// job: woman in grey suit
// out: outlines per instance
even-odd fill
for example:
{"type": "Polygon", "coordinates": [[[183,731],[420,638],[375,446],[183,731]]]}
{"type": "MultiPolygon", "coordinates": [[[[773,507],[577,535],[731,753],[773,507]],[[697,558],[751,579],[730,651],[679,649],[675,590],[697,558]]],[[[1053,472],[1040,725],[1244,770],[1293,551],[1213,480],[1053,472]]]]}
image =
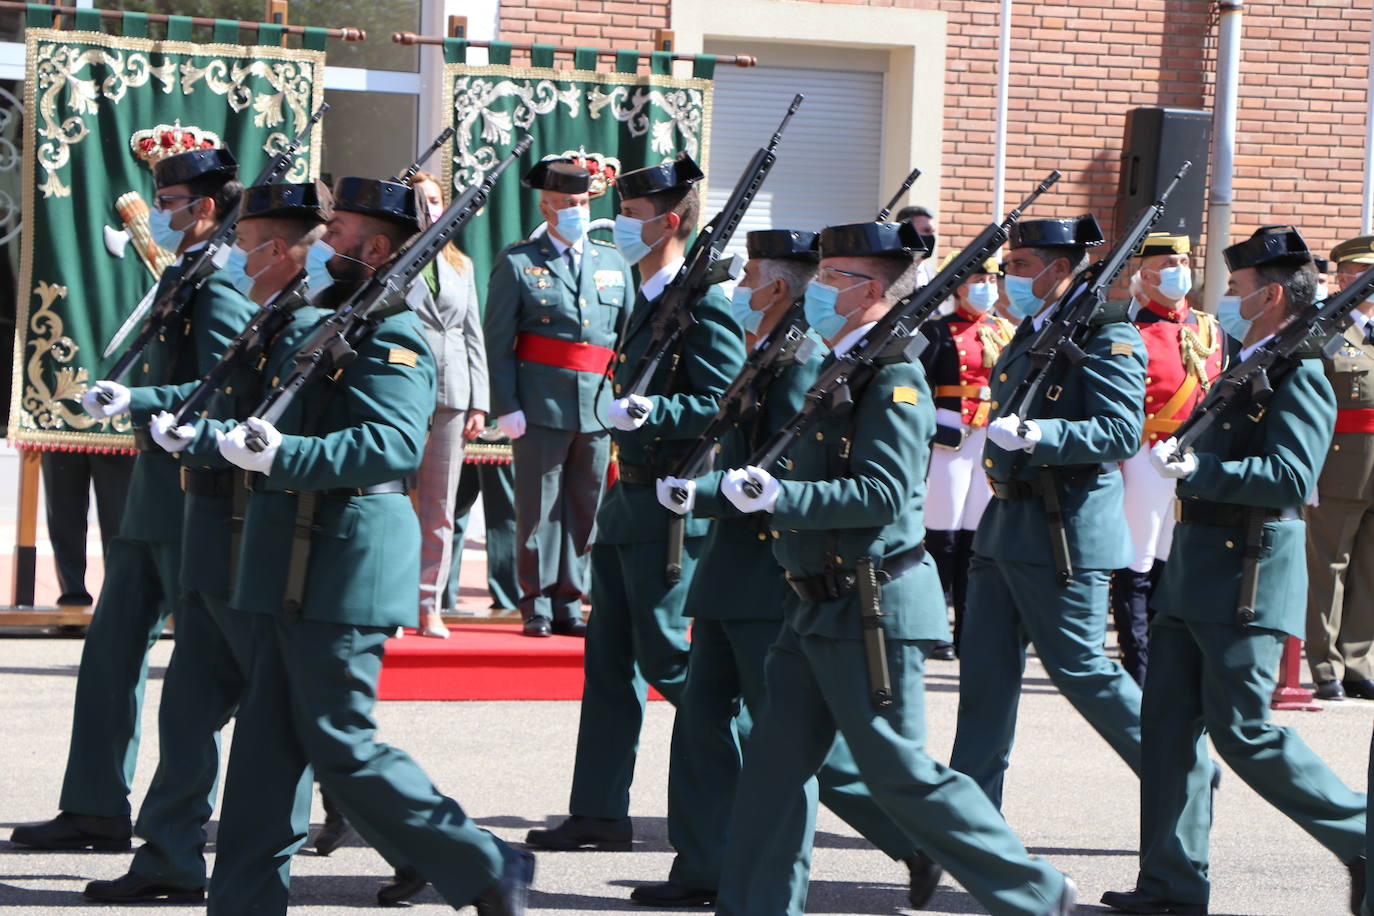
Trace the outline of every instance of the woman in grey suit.
{"type": "MultiPolygon", "coordinates": [[[[437,403],[418,478],[417,508],[422,531],[421,577],[418,627],[421,635],[444,638],[449,636],[438,606],[449,577],[452,555],[454,501],[462,468],[465,442],[474,439],[485,426],[489,395],[486,355],[472,261],[452,244],[421,273],[428,294],[415,299],[437,366],[437,403]]],[[[432,173],[418,172],[412,184],[432,217],[437,217],[444,207],[442,186],[432,173]]]]}

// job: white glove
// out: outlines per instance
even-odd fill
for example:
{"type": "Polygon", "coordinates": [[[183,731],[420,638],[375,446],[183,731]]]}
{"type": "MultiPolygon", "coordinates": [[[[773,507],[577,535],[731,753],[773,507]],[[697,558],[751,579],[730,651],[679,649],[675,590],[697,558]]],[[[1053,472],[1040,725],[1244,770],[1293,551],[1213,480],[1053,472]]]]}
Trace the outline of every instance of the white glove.
{"type": "Polygon", "coordinates": [[[116,382],[101,380],[96,382],[82,395],[82,406],[89,414],[97,419],[106,419],[123,413],[128,409],[130,402],[130,389],[116,382]]]}
{"type": "Polygon", "coordinates": [[[678,478],[670,476],[657,479],[656,490],[658,501],[667,509],[679,515],[684,515],[693,510],[696,493],[696,485],[694,480],[678,478]],[[685,491],[686,496],[680,503],[676,497],[675,490],[685,491]]]}
{"type": "Polygon", "coordinates": [[[497,418],[497,424],[503,435],[512,440],[518,439],[525,434],[527,425],[523,410],[518,410],[497,418]]]}
{"type": "Polygon", "coordinates": [[[273,425],[259,418],[251,417],[246,422],[231,429],[227,435],[215,429],[219,451],[224,458],[242,469],[270,475],[271,467],[282,442],[282,436],[273,425]],[[265,441],[266,445],[260,452],[247,445],[250,433],[265,441]]]}
{"type": "Polygon", "coordinates": [[[174,426],[175,418],[170,412],[162,411],[151,418],[149,429],[153,440],[167,452],[173,454],[180,452],[189,446],[195,437],[194,427],[188,424],[174,426]]]}
{"type": "Polygon", "coordinates": [[[632,395],[612,402],[608,410],[608,416],[612,425],[616,428],[623,431],[631,431],[639,428],[645,423],[653,405],[650,398],[637,395],[632,395]]]}
{"type": "Polygon", "coordinates": [[[1001,448],[1008,451],[1021,450],[1031,452],[1042,438],[1042,431],[1033,420],[1022,420],[1013,413],[993,421],[988,427],[988,439],[1001,448]],[[1024,434],[1019,431],[1023,421],[1026,428],[1024,434]]]}
{"type": "Polygon", "coordinates": [[[1197,470],[1198,464],[1196,456],[1190,451],[1175,460],[1173,457],[1178,448],[1177,439],[1172,437],[1166,440],[1158,442],[1151,450],[1150,455],[1151,464],[1161,477],[1169,479],[1181,479],[1189,476],[1197,470]]]}
{"type": "Polygon", "coordinates": [[[734,469],[726,471],[721,486],[722,491],[728,500],[743,513],[764,512],[772,512],[777,499],[780,487],[776,479],[769,473],[755,466],[749,466],[744,469],[734,469]],[[745,490],[746,481],[752,483],[758,492],[757,497],[745,490]]]}

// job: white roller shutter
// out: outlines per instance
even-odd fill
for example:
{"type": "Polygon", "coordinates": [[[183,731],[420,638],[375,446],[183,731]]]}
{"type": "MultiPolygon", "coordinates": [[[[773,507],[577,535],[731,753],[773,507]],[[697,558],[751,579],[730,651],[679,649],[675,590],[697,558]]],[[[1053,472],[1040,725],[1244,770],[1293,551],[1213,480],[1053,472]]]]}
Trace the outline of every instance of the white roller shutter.
{"type": "Polygon", "coordinates": [[[872,219],[884,202],[879,186],[882,136],[883,73],[862,71],[762,66],[747,70],[721,66],[716,73],[709,167],[708,199],[703,218],[708,219],[723,207],[736,181],[756,150],[767,143],[796,92],[805,93],[806,99],[783,136],[776,163],[727,250],[743,256],[746,231],[775,228],[816,230],[824,226],[872,219]]]}

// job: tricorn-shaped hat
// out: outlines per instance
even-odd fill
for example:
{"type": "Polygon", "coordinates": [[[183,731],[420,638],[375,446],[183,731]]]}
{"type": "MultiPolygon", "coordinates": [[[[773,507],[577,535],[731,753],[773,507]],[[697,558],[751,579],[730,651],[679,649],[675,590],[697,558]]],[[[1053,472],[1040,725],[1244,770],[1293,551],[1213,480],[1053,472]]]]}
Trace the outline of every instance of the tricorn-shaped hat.
{"type": "Polygon", "coordinates": [[[818,234],[814,232],[782,229],[748,231],[746,238],[747,258],[793,260],[815,263],[819,260],[818,243],[818,234]]]}
{"type": "Polygon", "coordinates": [[[331,219],[333,212],[333,197],[329,189],[322,181],[317,180],[312,183],[259,185],[245,188],[240,199],[239,210],[240,219],[265,218],[288,218],[323,223],[331,219]]]}
{"type": "Polygon", "coordinates": [[[408,185],[388,180],[371,179],[359,177],[344,177],[337,180],[333,192],[333,206],[335,211],[353,212],[388,220],[399,224],[413,231],[419,231],[419,222],[415,191],[408,185]]]}
{"type": "Polygon", "coordinates": [[[688,154],[684,153],[676,159],[621,174],[615,180],[616,189],[621,200],[643,197],[676,189],[688,187],[706,177],[698,165],[688,154]]]}
{"type": "Polygon", "coordinates": [[[587,193],[590,189],[592,175],[588,169],[565,160],[554,159],[539,161],[521,178],[521,184],[527,188],[571,194],[587,193]]]}
{"type": "Polygon", "coordinates": [[[924,238],[908,221],[899,223],[889,222],[868,222],[827,227],[821,230],[819,238],[820,257],[824,258],[839,257],[876,257],[913,258],[929,255],[929,248],[924,238]]]}
{"type": "Polygon", "coordinates": [[[1025,247],[1092,247],[1105,242],[1098,222],[1092,214],[1086,213],[1075,218],[1067,219],[1049,219],[1023,220],[1011,229],[1009,236],[1009,246],[1013,249],[1025,247]]]}
{"type": "Polygon", "coordinates": [[[223,148],[207,149],[194,149],[159,160],[153,166],[155,185],[159,189],[192,181],[203,177],[222,176],[226,181],[237,177],[238,164],[230,152],[223,148]]]}
{"type": "Polygon", "coordinates": [[[1270,264],[1300,265],[1311,261],[1311,253],[1297,229],[1289,225],[1269,225],[1260,227],[1246,241],[1227,247],[1223,253],[1229,270],[1233,271],[1270,264]]]}

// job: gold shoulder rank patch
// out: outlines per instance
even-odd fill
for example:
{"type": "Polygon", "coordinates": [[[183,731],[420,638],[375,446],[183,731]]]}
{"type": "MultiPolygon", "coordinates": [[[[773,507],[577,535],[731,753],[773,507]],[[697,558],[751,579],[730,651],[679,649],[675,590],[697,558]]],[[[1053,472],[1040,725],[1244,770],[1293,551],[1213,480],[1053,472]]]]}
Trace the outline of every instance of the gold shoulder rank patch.
{"type": "Polygon", "coordinates": [[[1128,342],[1115,342],[1111,344],[1110,353],[1113,356],[1129,356],[1133,354],[1133,345],[1128,342]]]}
{"type": "Polygon", "coordinates": [[[388,356],[387,360],[388,364],[398,364],[407,366],[413,368],[417,367],[417,355],[414,351],[404,348],[390,348],[388,351],[388,356]]]}
{"type": "Polygon", "coordinates": [[[919,398],[919,393],[917,389],[906,386],[896,386],[893,390],[893,402],[917,405],[919,398]]]}

